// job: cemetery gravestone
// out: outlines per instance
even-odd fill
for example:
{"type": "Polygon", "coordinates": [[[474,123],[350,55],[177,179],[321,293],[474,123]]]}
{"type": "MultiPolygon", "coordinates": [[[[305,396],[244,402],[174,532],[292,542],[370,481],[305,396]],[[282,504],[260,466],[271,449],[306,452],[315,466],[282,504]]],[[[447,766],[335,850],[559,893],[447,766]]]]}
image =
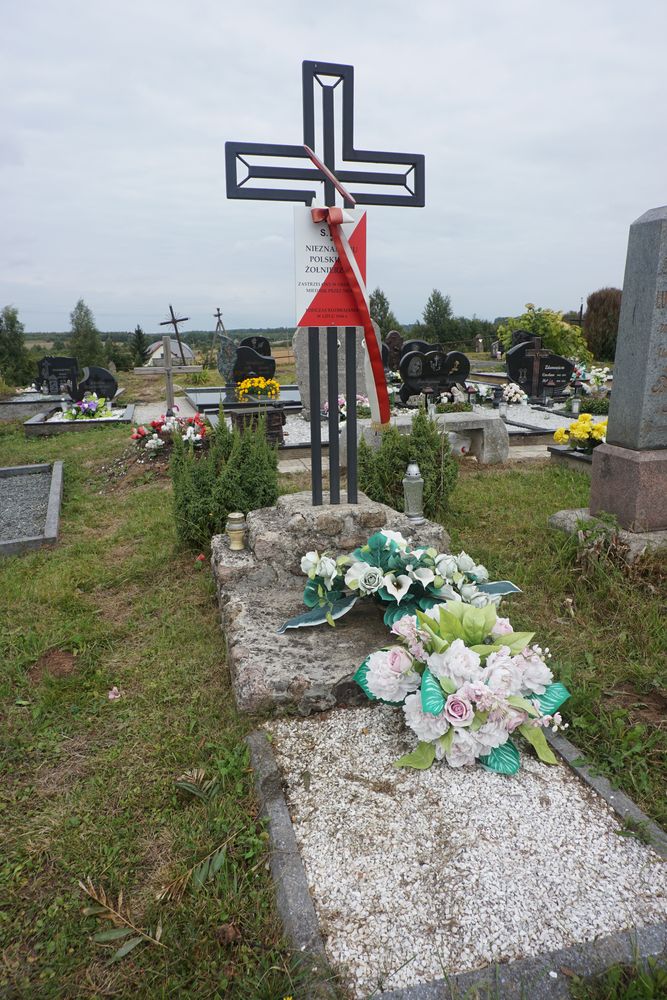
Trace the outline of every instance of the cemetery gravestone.
{"type": "Polygon", "coordinates": [[[248,347],[260,354],[267,357],[271,357],[271,348],[269,340],[267,338],[260,336],[251,336],[242,340],[240,344],[241,347],[248,347]]]}
{"type": "Polygon", "coordinates": [[[220,340],[217,359],[217,365],[218,371],[222,377],[226,386],[232,384],[234,367],[236,362],[237,348],[233,341],[225,335],[221,335],[220,340]]]}
{"type": "Polygon", "coordinates": [[[482,335],[475,336],[474,349],[476,353],[483,353],[484,349],[484,341],[482,335]]]}
{"type": "Polygon", "coordinates": [[[439,351],[428,350],[428,352],[414,351],[404,354],[400,362],[399,371],[403,384],[400,393],[401,399],[405,404],[411,395],[423,394],[439,396],[450,387],[458,383],[464,383],[470,372],[470,362],[464,353],[455,351],[445,354],[439,351]]]}
{"type": "Polygon", "coordinates": [[[271,356],[267,357],[246,346],[239,346],[236,355],[233,371],[233,381],[237,384],[248,378],[260,377],[271,379],[275,375],[276,361],[271,356]]]}
{"type": "Polygon", "coordinates": [[[55,395],[64,391],[71,393],[75,390],[78,377],[78,362],[76,358],[47,356],[38,362],[38,374],[37,383],[41,390],[55,395]]]}
{"type": "Polygon", "coordinates": [[[113,400],[118,389],[118,385],[117,381],[111,372],[102,367],[96,366],[84,367],[84,376],[76,391],[77,399],[81,401],[86,393],[94,393],[110,401],[113,400]]]}
{"type": "Polygon", "coordinates": [[[541,337],[531,337],[531,341],[524,341],[516,344],[507,353],[506,359],[507,371],[510,380],[518,384],[523,391],[533,398],[543,395],[548,382],[550,389],[554,392],[564,388],[569,384],[574,368],[573,362],[541,347],[541,337]]]}
{"type": "Polygon", "coordinates": [[[634,532],[667,530],[667,205],[647,212],[631,225],[626,264],[606,443],[597,447],[593,453],[590,511],[594,514],[605,511],[616,515],[622,527],[634,532]]]}
{"type": "MultiPolygon", "coordinates": [[[[308,328],[301,327],[295,332],[292,343],[296,364],[296,377],[304,407],[302,416],[307,420],[311,420],[310,407],[310,381],[308,351],[308,328]]],[[[355,354],[356,365],[355,369],[357,390],[359,394],[368,395],[364,365],[365,350],[363,328],[355,328],[356,349],[355,354]]],[[[320,385],[320,405],[328,401],[327,329],[319,327],[320,385]]],[[[345,327],[336,328],[338,344],[338,386],[344,388],[346,375],[346,358],[345,327]]],[[[380,333],[378,325],[373,324],[378,344],[380,346],[380,333]]]]}
{"type": "Polygon", "coordinates": [[[388,333],[384,343],[386,346],[388,354],[385,368],[391,371],[397,371],[399,367],[401,355],[404,343],[403,339],[398,331],[393,330],[388,333]]]}
{"type": "Polygon", "coordinates": [[[439,351],[442,349],[436,344],[431,344],[422,340],[412,340],[404,343],[401,349],[400,358],[403,358],[406,354],[411,353],[416,351],[424,354],[435,351],[439,351]]]}

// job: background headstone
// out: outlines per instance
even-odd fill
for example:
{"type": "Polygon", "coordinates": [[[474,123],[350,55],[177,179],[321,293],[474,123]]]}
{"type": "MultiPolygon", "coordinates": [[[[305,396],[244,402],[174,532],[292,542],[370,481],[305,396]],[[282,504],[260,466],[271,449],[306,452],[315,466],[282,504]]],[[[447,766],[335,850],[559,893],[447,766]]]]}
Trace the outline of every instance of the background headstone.
{"type": "Polygon", "coordinates": [[[269,341],[267,338],[260,336],[252,336],[244,339],[240,342],[240,347],[250,347],[251,349],[264,356],[271,357],[271,346],[269,341]]]}
{"type": "Polygon", "coordinates": [[[399,366],[402,351],[404,343],[402,336],[398,331],[392,330],[387,335],[384,342],[388,350],[387,368],[392,371],[397,371],[399,366]]]}
{"type": "Polygon", "coordinates": [[[97,366],[84,367],[82,381],[78,384],[76,395],[77,400],[81,400],[86,393],[94,393],[110,401],[113,400],[118,389],[118,383],[112,373],[105,368],[97,366]]]}
{"type": "Polygon", "coordinates": [[[60,356],[46,356],[38,362],[38,372],[37,383],[42,391],[52,394],[57,394],[65,391],[71,394],[75,392],[78,376],[78,362],[76,358],[60,356]]]}
{"type": "Polygon", "coordinates": [[[267,379],[274,378],[276,363],[275,359],[259,354],[251,348],[246,346],[239,346],[236,352],[236,358],[233,370],[233,380],[235,384],[252,377],[263,377],[267,379]]]}
{"type": "MultiPolygon", "coordinates": [[[[508,351],[506,357],[507,372],[510,380],[518,384],[522,390],[530,396],[536,397],[542,395],[547,384],[552,392],[556,392],[569,384],[574,368],[571,361],[545,349],[538,352],[543,356],[531,356],[535,349],[535,338],[531,337],[529,341],[519,342],[508,351]],[[534,380],[534,373],[537,368],[537,378],[534,380]]],[[[524,331],[518,331],[523,335],[524,331]]]]}
{"type": "Polygon", "coordinates": [[[475,353],[484,353],[484,340],[482,335],[476,335],[474,343],[474,349],[475,353]]]}
{"type": "MultiPolygon", "coordinates": [[[[292,343],[296,364],[296,377],[304,407],[302,416],[310,421],[310,401],[308,357],[308,327],[297,328],[292,343]]],[[[359,327],[356,331],[356,381],[358,394],[369,395],[364,368],[365,353],[363,328],[359,327]]],[[[319,328],[320,369],[320,395],[322,406],[328,399],[327,374],[327,328],[319,328]]],[[[338,393],[345,395],[345,360],[346,356],[345,339],[345,327],[336,327],[338,343],[338,393]]],[[[380,330],[377,324],[373,323],[379,350],[381,350],[380,330]]],[[[337,399],[333,404],[337,409],[337,399]]]]}
{"type": "Polygon", "coordinates": [[[422,340],[410,340],[403,343],[401,350],[401,358],[407,354],[417,351],[424,354],[435,351],[442,350],[439,344],[432,344],[422,340]]]}
{"type": "Polygon", "coordinates": [[[596,448],[593,454],[590,510],[593,515],[605,511],[616,515],[621,526],[632,531],[654,531],[667,529],[667,206],[648,211],[634,222],[630,228],[606,443],[596,448]]]}
{"type": "Polygon", "coordinates": [[[237,347],[233,341],[225,335],[221,335],[218,351],[217,362],[218,371],[222,377],[226,386],[232,384],[234,367],[236,360],[237,347]]]}
{"type": "Polygon", "coordinates": [[[404,403],[412,395],[422,393],[437,397],[454,384],[463,384],[470,372],[470,364],[466,355],[461,352],[453,351],[446,354],[439,351],[413,351],[402,356],[399,371],[403,385],[401,389],[401,398],[404,403]]]}

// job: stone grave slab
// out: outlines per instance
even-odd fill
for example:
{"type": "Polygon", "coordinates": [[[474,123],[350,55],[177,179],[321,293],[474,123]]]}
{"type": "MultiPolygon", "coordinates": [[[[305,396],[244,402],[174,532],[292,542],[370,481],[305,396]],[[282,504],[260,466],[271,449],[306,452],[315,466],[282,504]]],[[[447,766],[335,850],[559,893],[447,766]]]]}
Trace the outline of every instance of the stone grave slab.
{"type": "Polygon", "coordinates": [[[76,392],[76,399],[79,400],[83,399],[86,393],[93,393],[110,401],[114,399],[118,391],[118,383],[115,377],[108,369],[98,366],[88,366],[83,368],[83,379],[78,385],[76,392]]]}
{"type": "Polygon", "coordinates": [[[52,408],[62,402],[67,402],[70,398],[68,394],[58,393],[54,395],[37,392],[23,392],[7,398],[0,399],[0,422],[14,420],[24,420],[36,414],[52,408]]]}
{"type": "Polygon", "coordinates": [[[248,516],[248,550],[232,553],[223,534],[212,539],[212,568],[216,583],[234,695],[239,711],[258,712],[273,709],[298,711],[301,715],[326,709],[359,697],[351,678],[361,662],[374,649],[386,642],[387,632],[379,606],[364,600],[332,628],[328,626],[291,630],[277,635],[278,627],[303,609],[303,592],[306,580],[300,568],[301,558],[309,549],[342,555],[365,543],[369,536],[383,528],[400,531],[407,537],[448,552],[449,538],[443,527],[428,521],[416,528],[405,516],[382,504],[372,502],[360,492],[358,504],[327,505],[312,507],[310,492],[280,496],[275,507],[252,512],[248,516]]]}
{"type": "Polygon", "coordinates": [[[39,436],[51,436],[66,433],[77,433],[103,427],[131,426],[134,414],[135,404],[129,404],[123,408],[119,408],[116,415],[107,418],[78,420],[63,420],[53,421],[49,419],[61,411],[60,406],[34,415],[23,424],[26,437],[39,436]]]}
{"type": "Polygon", "coordinates": [[[510,778],[475,767],[450,768],[437,762],[426,772],[393,768],[393,761],[416,743],[397,707],[367,705],[362,708],[337,709],[322,717],[274,719],[248,738],[259,797],[270,827],[273,875],[278,881],[278,904],[294,948],[326,959],[352,999],[373,996],[387,1000],[443,1000],[480,992],[507,1000],[565,1000],[570,994],[565,968],[584,976],[600,972],[619,961],[664,954],[667,940],[667,836],[625,795],[574,762],[582,755],[562,736],[549,739],[562,761],[553,766],[542,765],[527,748],[522,749],[522,769],[510,778]],[[641,824],[651,844],[624,835],[623,818],[641,824]]]}
{"type": "Polygon", "coordinates": [[[63,461],[51,463],[0,468],[0,556],[15,555],[55,543],[58,537],[59,517],[63,484],[63,461]]]}

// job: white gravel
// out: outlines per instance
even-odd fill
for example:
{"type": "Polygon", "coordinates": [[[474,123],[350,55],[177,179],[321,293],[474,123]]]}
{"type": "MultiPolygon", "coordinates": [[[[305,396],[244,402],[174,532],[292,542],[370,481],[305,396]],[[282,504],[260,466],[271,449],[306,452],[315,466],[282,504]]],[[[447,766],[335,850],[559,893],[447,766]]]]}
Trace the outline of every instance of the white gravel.
{"type": "Polygon", "coordinates": [[[391,763],[415,743],[403,726],[401,710],[382,706],[337,711],[306,719],[276,720],[266,723],[284,779],[287,801],[329,958],[357,998],[367,997],[381,983],[390,990],[456,973],[566,947],[634,925],[650,924],[667,917],[667,868],[658,855],[634,839],[618,835],[619,824],[610,809],[565,766],[544,766],[522,748],[522,771],[510,778],[485,772],[479,766],[455,770],[436,763],[429,771],[395,770],[391,763]]]}
{"type": "MultiPolygon", "coordinates": [[[[77,423],[91,422],[95,421],[97,423],[110,420],[116,420],[122,417],[125,411],[125,408],[112,409],[111,415],[104,417],[86,418],[86,420],[78,420],[77,423]]],[[[49,423],[70,422],[75,422],[66,418],[63,411],[59,410],[45,421],[49,423]]]]}

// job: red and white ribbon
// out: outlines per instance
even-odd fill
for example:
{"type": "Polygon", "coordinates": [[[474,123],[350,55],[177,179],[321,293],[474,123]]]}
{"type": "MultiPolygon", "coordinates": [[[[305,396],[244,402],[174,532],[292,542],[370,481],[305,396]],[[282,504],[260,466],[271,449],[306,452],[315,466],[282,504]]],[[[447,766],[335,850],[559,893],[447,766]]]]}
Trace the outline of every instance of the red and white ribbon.
{"type": "Polygon", "coordinates": [[[365,362],[366,377],[372,421],[381,424],[388,424],[390,417],[390,406],[383,363],[369,310],[368,293],[354,254],[342,227],[345,220],[344,210],[338,207],[310,209],[313,222],[320,223],[325,222],[328,226],[344,273],[362,319],[366,349],[365,362]]]}

